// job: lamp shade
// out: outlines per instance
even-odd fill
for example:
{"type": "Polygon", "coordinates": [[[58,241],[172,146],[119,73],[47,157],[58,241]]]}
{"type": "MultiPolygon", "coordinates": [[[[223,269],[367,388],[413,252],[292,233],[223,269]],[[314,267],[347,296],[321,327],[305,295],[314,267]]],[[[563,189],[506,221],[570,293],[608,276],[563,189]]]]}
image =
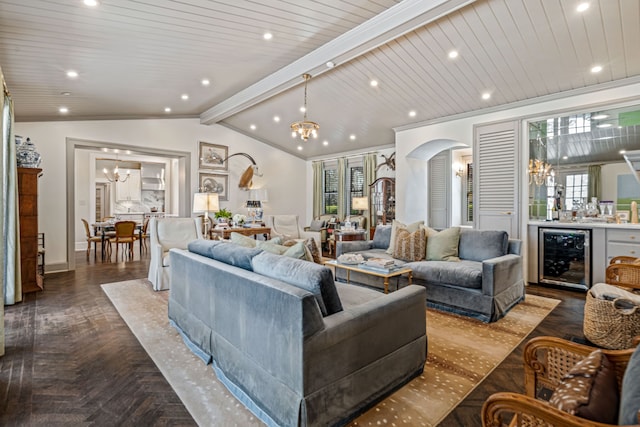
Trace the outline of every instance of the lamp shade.
{"type": "Polygon", "coordinates": [[[219,197],[218,193],[194,193],[193,210],[195,212],[216,212],[220,210],[219,203],[219,197]]]}
{"type": "Polygon", "coordinates": [[[248,200],[257,200],[263,202],[268,202],[268,193],[267,189],[263,187],[263,188],[250,189],[249,198],[248,200]]]}
{"type": "Polygon", "coordinates": [[[352,200],[352,209],[357,210],[368,210],[369,208],[369,202],[368,197],[354,197],[352,200]]]}

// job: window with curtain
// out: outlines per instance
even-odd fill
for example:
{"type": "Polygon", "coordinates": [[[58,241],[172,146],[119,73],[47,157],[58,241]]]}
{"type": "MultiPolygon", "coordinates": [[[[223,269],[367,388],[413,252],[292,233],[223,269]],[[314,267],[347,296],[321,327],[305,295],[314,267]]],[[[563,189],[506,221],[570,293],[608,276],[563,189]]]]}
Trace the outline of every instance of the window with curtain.
{"type": "Polygon", "coordinates": [[[323,172],[323,213],[336,215],[338,211],[338,180],[337,165],[332,167],[325,165],[323,172]]]}
{"type": "Polygon", "coordinates": [[[354,210],[351,206],[353,197],[364,197],[364,171],[362,165],[357,166],[353,166],[349,165],[349,188],[348,201],[349,211],[351,215],[356,215],[362,212],[359,210],[354,210]]]}

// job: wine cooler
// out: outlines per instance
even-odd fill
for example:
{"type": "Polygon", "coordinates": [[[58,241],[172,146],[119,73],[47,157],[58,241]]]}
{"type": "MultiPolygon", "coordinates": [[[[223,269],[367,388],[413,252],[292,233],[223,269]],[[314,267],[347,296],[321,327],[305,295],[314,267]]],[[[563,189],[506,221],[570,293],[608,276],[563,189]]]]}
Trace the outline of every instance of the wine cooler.
{"type": "Polygon", "coordinates": [[[591,260],[590,247],[590,230],[539,228],[539,266],[538,271],[539,283],[548,284],[586,290],[590,287],[591,279],[591,273],[590,264],[591,260]]]}

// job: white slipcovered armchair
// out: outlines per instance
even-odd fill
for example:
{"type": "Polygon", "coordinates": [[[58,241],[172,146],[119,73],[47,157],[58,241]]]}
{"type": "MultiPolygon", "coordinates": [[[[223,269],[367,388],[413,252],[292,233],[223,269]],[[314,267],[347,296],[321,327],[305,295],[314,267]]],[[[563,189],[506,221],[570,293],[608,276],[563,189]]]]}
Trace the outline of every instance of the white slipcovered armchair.
{"type": "Polygon", "coordinates": [[[288,239],[304,240],[308,238],[313,238],[316,242],[317,247],[321,249],[321,232],[317,231],[305,231],[299,224],[297,215],[272,215],[267,218],[267,227],[271,227],[271,238],[281,236],[288,239]]]}
{"type": "Polygon", "coordinates": [[[148,276],[148,280],[153,284],[153,290],[166,290],[170,288],[169,249],[174,248],[187,249],[187,244],[194,240],[203,238],[202,233],[202,220],[199,218],[152,218],[149,224],[150,246],[150,253],[151,257],[148,276]]]}

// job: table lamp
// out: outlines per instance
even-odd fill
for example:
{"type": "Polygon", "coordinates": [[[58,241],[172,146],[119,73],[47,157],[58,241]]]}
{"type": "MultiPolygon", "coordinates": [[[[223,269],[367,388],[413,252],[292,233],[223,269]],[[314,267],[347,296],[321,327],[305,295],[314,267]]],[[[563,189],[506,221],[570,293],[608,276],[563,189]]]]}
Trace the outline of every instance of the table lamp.
{"type": "Polygon", "coordinates": [[[209,235],[208,225],[209,227],[209,221],[208,212],[216,212],[220,210],[219,203],[219,197],[218,193],[194,193],[193,210],[195,212],[204,212],[204,225],[205,229],[204,232],[207,239],[209,235]]]}
{"type": "MultiPolygon", "coordinates": [[[[368,197],[364,196],[366,197],[353,197],[352,200],[352,209],[357,210],[364,211],[369,209],[369,202],[368,197]]],[[[362,211],[361,214],[363,213],[362,211]]]]}

